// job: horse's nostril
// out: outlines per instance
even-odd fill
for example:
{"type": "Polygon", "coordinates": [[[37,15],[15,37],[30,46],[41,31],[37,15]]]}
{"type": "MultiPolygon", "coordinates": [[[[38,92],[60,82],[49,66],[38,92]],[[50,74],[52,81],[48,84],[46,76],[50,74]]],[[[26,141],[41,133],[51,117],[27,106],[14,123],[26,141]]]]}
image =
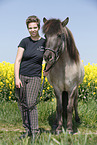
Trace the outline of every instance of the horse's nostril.
{"type": "Polygon", "coordinates": [[[47,60],[48,61],[52,59],[52,56],[50,55],[48,55],[47,60]]]}
{"type": "Polygon", "coordinates": [[[51,57],[53,56],[49,55],[49,59],[53,58],[51,57]]]}
{"type": "Polygon", "coordinates": [[[44,55],[44,56],[45,61],[49,62],[47,61],[51,61],[52,57],[52,54],[47,54],[49,55],[44,55]]]}
{"type": "Polygon", "coordinates": [[[49,54],[49,60],[52,59],[52,54],[49,54]]]}

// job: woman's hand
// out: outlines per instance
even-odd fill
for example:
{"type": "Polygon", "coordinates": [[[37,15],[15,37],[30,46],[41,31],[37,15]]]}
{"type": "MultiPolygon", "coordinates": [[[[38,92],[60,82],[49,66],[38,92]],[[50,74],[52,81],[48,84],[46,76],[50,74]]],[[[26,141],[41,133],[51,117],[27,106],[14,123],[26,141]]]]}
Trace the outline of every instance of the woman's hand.
{"type": "MultiPolygon", "coordinates": [[[[43,70],[43,76],[47,76],[49,72],[50,71],[45,72],[45,70],[43,70]]],[[[50,68],[51,65],[49,64],[46,65],[46,70],[50,68]]]]}
{"type": "Polygon", "coordinates": [[[16,89],[17,88],[23,87],[22,83],[20,79],[17,79],[15,85],[16,85],[16,89]]]}
{"type": "Polygon", "coordinates": [[[48,72],[45,72],[43,69],[43,76],[47,76],[48,74],[48,72]]]}

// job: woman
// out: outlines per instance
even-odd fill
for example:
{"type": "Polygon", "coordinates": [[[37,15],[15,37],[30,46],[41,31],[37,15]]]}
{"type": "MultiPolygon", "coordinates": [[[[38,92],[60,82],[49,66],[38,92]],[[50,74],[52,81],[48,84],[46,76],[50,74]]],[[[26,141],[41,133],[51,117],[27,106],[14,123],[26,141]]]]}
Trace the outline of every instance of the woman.
{"type": "Polygon", "coordinates": [[[26,21],[26,23],[30,36],[23,39],[22,40],[18,46],[17,57],[16,55],[15,66],[15,77],[16,93],[18,96],[20,101],[19,101],[21,113],[22,113],[23,125],[26,130],[26,133],[21,136],[20,138],[23,138],[27,136],[34,136],[38,131],[38,114],[36,105],[32,110],[27,109],[36,101],[36,100],[40,86],[41,80],[41,75],[43,56],[45,44],[45,39],[41,38],[39,34],[40,24],[40,20],[36,17],[38,16],[29,16],[26,21]]]}

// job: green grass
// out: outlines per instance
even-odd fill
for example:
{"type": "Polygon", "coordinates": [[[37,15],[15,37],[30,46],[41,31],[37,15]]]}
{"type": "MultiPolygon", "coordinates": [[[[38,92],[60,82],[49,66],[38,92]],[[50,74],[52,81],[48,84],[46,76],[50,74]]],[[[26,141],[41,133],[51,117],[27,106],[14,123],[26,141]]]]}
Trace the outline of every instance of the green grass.
{"type": "MultiPolygon", "coordinates": [[[[69,135],[68,133],[65,132],[61,133],[61,134],[57,136],[53,135],[50,133],[42,133],[37,139],[36,137],[35,144],[36,145],[54,145],[58,144],[63,145],[79,145],[77,144],[82,145],[96,145],[97,143],[97,135],[89,134],[89,135],[87,134],[83,135],[80,133],[79,133],[76,135],[69,135]]],[[[29,145],[31,144],[31,140],[30,138],[26,138],[22,140],[19,140],[18,135],[20,135],[20,133],[18,132],[12,133],[14,132],[4,132],[2,133],[2,132],[0,133],[2,137],[0,137],[1,141],[0,139],[0,144],[3,145],[29,145]]]]}
{"type": "MultiPolygon", "coordinates": [[[[62,133],[58,135],[53,134],[51,130],[51,127],[54,122],[55,116],[55,108],[56,110],[55,102],[47,101],[49,102],[43,102],[39,104],[38,105],[38,112],[39,124],[40,130],[43,132],[36,138],[35,143],[35,145],[59,145],[57,144],[64,145],[97,145],[97,103],[93,100],[90,102],[85,103],[81,101],[79,103],[79,115],[81,120],[81,124],[76,124],[76,123],[73,116],[73,127],[76,133],[72,135],[67,133],[63,127],[63,129],[62,133]]],[[[19,140],[19,136],[23,133],[24,129],[22,126],[22,123],[21,114],[18,108],[17,102],[2,102],[0,105],[0,145],[29,145],[31,144],[31,140],[30,138],[26,138],[22,140],[19,140]]]]}

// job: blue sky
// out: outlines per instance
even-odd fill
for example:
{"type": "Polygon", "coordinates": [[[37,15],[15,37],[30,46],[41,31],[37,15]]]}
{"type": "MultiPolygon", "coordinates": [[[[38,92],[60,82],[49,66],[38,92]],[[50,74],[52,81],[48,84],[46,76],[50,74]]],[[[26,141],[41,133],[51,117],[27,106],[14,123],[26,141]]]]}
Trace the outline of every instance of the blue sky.
{"type": "MultiPolygon", "coordinates": [[[[25,22],[27,17],[31,15],[36,15],[40,18],[41,22],[41,28],[43,24],[42,20],[45,16],[47,19],[52,18],[59,18],[62,22],[68,15],[69,19],[69,22],[67,26],[71,31],[73,34],[75,41],[77,47],[79,51],[81,59],[83,60],[85,65],[87,65],[89,61],[92,65],[92,63],[97,63],[97,1],[95,0],[47,0],[49,1],[43,0],[0,0],[0,62],[4,61],[12,63],[14,63],[17,51],[17,47],[22,38],[29,36],[28,30],[27,30],[25,22]]],[[[41,29],[40,31],[40,35],[43,36],[41,29]]]]}

